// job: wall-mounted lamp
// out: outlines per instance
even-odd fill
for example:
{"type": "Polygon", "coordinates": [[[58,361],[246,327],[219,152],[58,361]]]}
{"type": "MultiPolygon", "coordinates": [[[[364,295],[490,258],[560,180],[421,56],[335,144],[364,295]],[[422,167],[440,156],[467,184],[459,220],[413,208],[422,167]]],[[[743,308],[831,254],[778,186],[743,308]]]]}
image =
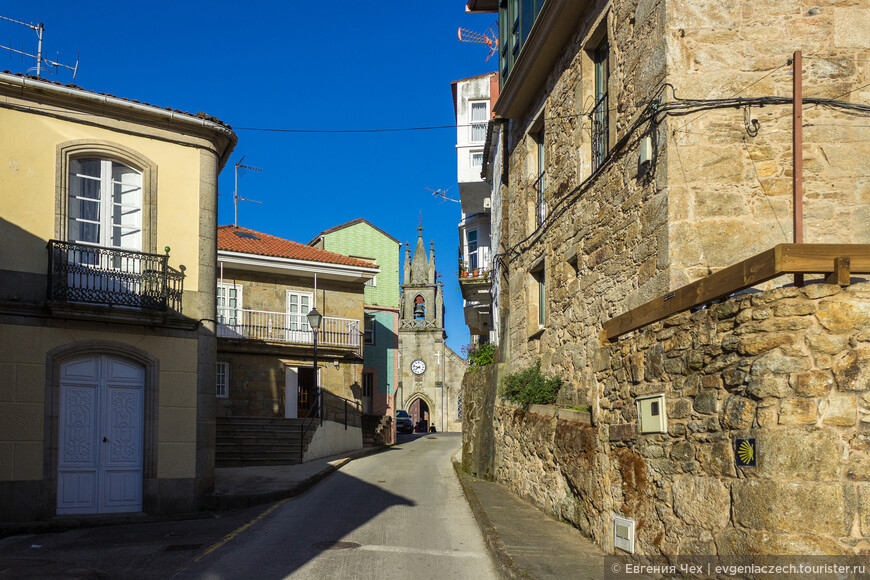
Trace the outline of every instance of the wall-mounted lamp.
{"type": "Polygon", "coordinates": [[[649,171],[651,167],[653,159],[653,153],[652,140],[651,136],[647,135],[641,140],[640,144],[638,166],[638,175],[644,175],[649,171]]]}
{"type": "Polygon", "coordinates": [[[333,364],[335,369],[339,369],[340,365],[340,361],[337,359],[333,361],[333,364]]]}

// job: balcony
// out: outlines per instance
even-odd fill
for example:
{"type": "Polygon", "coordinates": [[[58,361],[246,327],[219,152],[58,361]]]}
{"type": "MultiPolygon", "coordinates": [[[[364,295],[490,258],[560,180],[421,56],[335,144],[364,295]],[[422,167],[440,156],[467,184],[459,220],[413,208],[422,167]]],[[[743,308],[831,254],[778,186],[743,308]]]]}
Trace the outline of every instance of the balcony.
{"type": "MultiPolygon", "coordinates": [[[[298,345],[313,345],[314,332],[308,325],[304,316],[282,312],[244,309],[218,308],[217,317],[218,322],[217,331],[218,337],[264,341],[298,345]]],[[[359,352],[362,342],[359,320],[333,317],[323,317],[317,336],[318,346],[349,348],[359,352]]]]}
{"type": "Polygon", "coordinates": [[[126,250],[51,240],[48,244],[48,301],[113,306],[159,311],[171,310],[180,313],[182,308],[183,273],[168,266],[169,254],[151,254],[126,250]]]}

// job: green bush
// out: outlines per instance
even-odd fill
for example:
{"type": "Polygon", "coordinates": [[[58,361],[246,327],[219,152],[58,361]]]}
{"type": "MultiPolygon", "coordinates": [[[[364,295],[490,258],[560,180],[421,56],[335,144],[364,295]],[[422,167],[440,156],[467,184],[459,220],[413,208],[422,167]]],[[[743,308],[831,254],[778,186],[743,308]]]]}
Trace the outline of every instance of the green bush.
{"type": "Polygon", "coordinates": [[[534,366],[519,372],[509,374],[505,376],[502,382],[500,396],[504,399],[520,404],[526,409],[533,404],[554,404],[563,382],[561,377],[547,377],[542,374],[540,368],[541,364],[539,359],[534,366]]]}
{"type": "Polygon", "coordinates": [[[467,357],[471,368],[489,365],[493,363],[495,354],[495,346],[491,343],[478,343],[467,350],[467,357]]]}

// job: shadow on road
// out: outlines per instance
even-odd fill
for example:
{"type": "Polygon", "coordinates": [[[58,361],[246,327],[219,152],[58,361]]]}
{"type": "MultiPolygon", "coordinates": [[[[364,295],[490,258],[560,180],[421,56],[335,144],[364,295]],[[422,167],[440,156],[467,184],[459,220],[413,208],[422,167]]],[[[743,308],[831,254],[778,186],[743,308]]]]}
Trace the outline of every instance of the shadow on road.
{"type": "Polygon", "coordinates": [[[286,578],[322,553],[331,550],[352,550],[360,546],[342,539],[385,511],[398,506],[412,508],[417,503],[385,489],[337,471],[313,489],[288,501],[273,504],[274,509],[265,515],[261,515],[242,526],[243,530],[230,533],[229,540],[208,550],[172,578],[206,578],[213,580],[244,578],[273,579],[286,578]]]}

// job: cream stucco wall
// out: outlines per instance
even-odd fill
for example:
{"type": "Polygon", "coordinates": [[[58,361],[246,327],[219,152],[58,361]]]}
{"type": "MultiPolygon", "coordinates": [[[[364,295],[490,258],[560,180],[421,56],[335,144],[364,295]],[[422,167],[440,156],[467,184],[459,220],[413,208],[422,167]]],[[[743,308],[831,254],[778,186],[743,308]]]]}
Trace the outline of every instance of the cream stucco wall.
{"type": "Polygon", "coordinates": [[[200,222],[200,149],[190,146],[179,146],[176,142],[123,133],[111,128],[94,126],[0,107],[0,195],[0,218],[15,227],[0,228],[0,269],[41,274],[46,272],[47,262],[46,242],[55,237],[55,193],[58,186],[57,146],[75,140],[94,140],[123,145],[150,159],[157,167],[157,228],[156,245],[160,253],[166,245],[171,247],[171,266],[185,265],[185,288],[194,289],[198,286],[199,266],[198,236],[191,235],[191,226],[200,222]]]}
{"type": "Polygon", "coordinates": [[[157,336],[143,329],[138,332],[115,332],[0,324],[0,481],[37,480],[44,478],[43,470],[45,435],[46,354],[56,347],[81,341],[105,340],[125,343],[149,353],[159,360],[159,384],[157,429],[157,478],[192,478],[195,474],[196,436],[197,340],[157,336]]]}

